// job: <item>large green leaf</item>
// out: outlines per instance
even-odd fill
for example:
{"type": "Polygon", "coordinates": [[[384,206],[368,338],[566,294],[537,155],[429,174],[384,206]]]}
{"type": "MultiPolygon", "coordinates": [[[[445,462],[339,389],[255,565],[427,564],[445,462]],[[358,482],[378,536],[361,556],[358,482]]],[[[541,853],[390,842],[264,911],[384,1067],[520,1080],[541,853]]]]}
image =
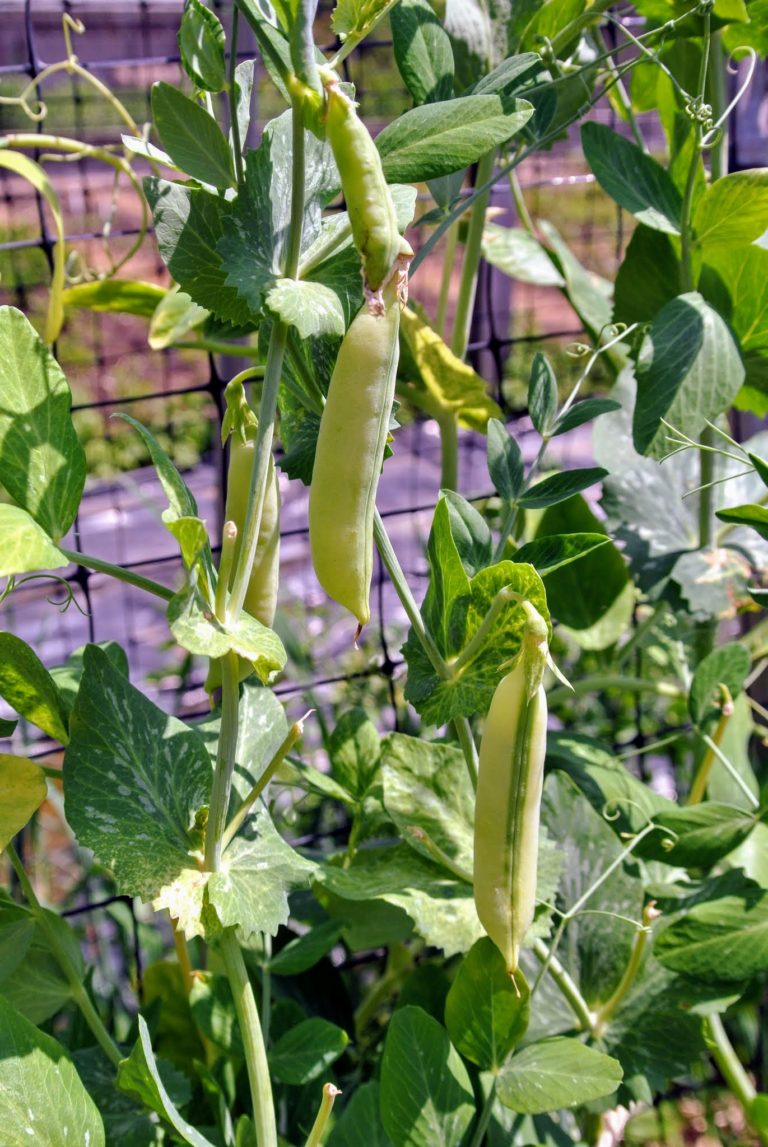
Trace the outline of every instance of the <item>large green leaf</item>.
{"type": "Polygon", "coordinates": [[[420,1008],[409,1006],[396,1011],[389,1023],[381,1067],[381,1115],[387,1134],[398,1147],[459,1147],[475,1112],[475,1102],[468,1074],[456,1050],[452,1047],[446,1032],[436,1021],[420,1008]]]}
{"type": "Polygon", "coordinates": [[[181,21],[177,38],[184,69],[199,88],[212,92],[220,92],[226,86],[225,35],[223,27],[215,13],[200,0],[187,0],[181,21]]]}
{"type": "Polygon", "coordinates": [[[175,163],[192,178],[217,188],[227,188],[234,183],[234,170],[228,142],[213,116],[199,104],[186,96],[175,87],[164,82],[158,82],[153,85],[151,98],[154,123],[162,145],[175,163]]]}
{"type": "Polygon", "coordinates": [[[658,936],[654,948],[655,956],[665,967],[705,981],[745,981],[768,970],[768,894],[756,884],[745,881],[742,891],[695,904],[658,936]]]}
{"type": "Polygon", "coordinates": [[[623,1074],[618,1060],[572,1039],[555,1037],[529,1045],[513,1057],[498,1076],[498,1096],[503,1104],[522,1114],[537,1114],[574,1106],[613,1094],[621,1082],[623,1074]]]}
{"type": "Polygon", "coordinates": [[[602,480],[608,473],[601,467],[589,467],[569,470],[546,477],[526,491],[518,501],[523,508],[542,509],[556,505],[602,480]]]}
{"type": "Polygon", "coordinates": [[[0,555],[0,578],[17,574],[62,568],[69,564],[69,560],[53,542],[49,536],[26,511],[19,507],[0,502],[0,537],[2,544],[0,555]]]}
{"type": "Polygon", "coordinates": [[[20,508],[26,511],[54,542],[67,532],[75,518],[85,482],[85,456],[72,424],[70,388],[60,367],[23,313],[13,307],[0,307],[0,381],[3,399],[0,409],[0,481],[20,508]]]}
{"type": "Polygon", "coordinates": [[[32,1142],[37,1147],[63,1147],[62,1130],[66,1128],[66,1143],[86,1147],[105,1147],[104,1129],[98,1110],[80,1080],[74,1065],[62,1045],[21,1016],[0,995],[0,1115],[6,1147],[25,1147],[32,1142]]]}
{"type": "Polygon", "coordinates": [[[329,1068],[331,1064],[343,1054],[349,1041],[343,1029],[319,1017],[313,1017],[290,1029],[272,1047],[269,1054],[269,1066],[274,1077],[287,1084],[300,1085],[315,1079],[329,1068]]]}
{"type": "Polygon", "coordinates": [[[203,841],[199,817],[209,798],[212,776],[210,761],[204,743],[194,731],[156,707],[126,680],[101,649],[92,645],[85,650],[82,682],[70,721],[70,741],[64,759],[64,789],[67,818],[81,845],[92,848],[100,861],[112,869],[119,887],[127,893],[150,899],[182,870],[203,841]]]}
{"type": "Polygon", "coordinates": [[[73,982],[63,973],[59,960],[52,952],[49,937],[53,934],[60,949],[65,952],[78,982],[85,978],[85,969],[79,940],[65,919],[46,909],[38,916],[14,905],[1,905],[0,910],[0,991],[7,1001],[32,1023],[41,1025],[69,1004],[73,997],[73,982]]]}
{"type": "Polygon", "coordinates": [[[612,322],[612,283],[587,270],[578,260],[551,222],[538,219],[537,224],[565,280],[565,295],[592,338],[598,340],[603,329],[612,322]]]}
{"type": "Polygon", "coordinates": [[[45,774],[40,766],[27,758],[0,753],[0,792],[2,799],[0,806],[0,851],[6,848],[16,835],[27,823],[46,798],[47,790],[45,774]]]}
{"type": "Polygon", "coordinates": [[[565,281],[544,247],[528,232],[519,228],[509,228],[490,222],[484,227],[482,252],[485,260],[511,278],[541,286],[565,287],[565,281]]]}
{"type": "Polygon", "coordinates": [[[65,308],[84,308],[98,312],[133,314],[150,319],[158,305],[166,296],[168,292],[162,287],[155,284],[141,281],[111,278],[78,284],[65,289],[62,297],[65,308]]]}
{"type": "Polygon", "coordinates": [[[711,719],[720,715],[723,700],[718,691],[718,685],[726,685],[732,698],[737,696],[742,690],[750,668],[751,660],[749,651],[745,645],[739,642],[730,642],[715,649],[699,662],[691,682],[689,700],[689,711],[695,724],[702,725],[711,719]]]}
{"type": "Polygon", "coordinates": [[[671,239],[666,233],[641,224],[635,228],[616,277],[614,299],[614,321],[628,323],[649,321],[666,305],[681,293],[681,273],[680,262],[671,239]]]}
{"type": "Polygon", "coordinates": [[[513,981],[507,971],[505,961],[495,944],[485,937],[476,942],[464,958],[446,999],[445,1022],[454,1046],[470,1061],[487,1070],[499,1070],[512,1050],[525,1034],[529,1021],[530,991],[521,970],[517,972],[513,981]]]}
{"type": "Polygon", "coordinates": [[[533,106],[525,100],[506,100],[494,94],[470,96],[415,108],[396,119],[377,136],[376,144],[381,154],[385,176],[389,182],[419,182],[440,177],[465,168],[519,132],[533,114],[533,106]]]}
{"type": "Polygon", "coordinates": [[[680,296],[664,307],[656,316],[640,349],[637,367],[638,392],[634,416],[633,431],[635,448],[641,453],[659,458],[670,450],[667,440],[668,430],[660,423],[662,418],[692,438],[699,436],[707,419],[713,419],[730,405],[741,387],[744,377],[744,369],[733,337],[725,322],[695,291],[680,296]]]}
{"type": "Polygon", "coordinates": [[[653,816],[653,820],[664,832],[652,833],[641,842],[636,854],[675,866],[694,868],[709,868],[746,840],[758,822],[754,815],[741,808],[712,801],[700,804],[662,811],[653,816]]]}
{"type": "Polygon", "coordinates": [[[31,647],[19,637],[10,632],[0,631],[0,696],[21,716],[61,743],[66,744],[69,739],[67,710],[54,680],[31,647]]]}
{"type": "Polygon", "coordinates": [[[649,228],[679,235],[682,204],[682,197],[665,168],[639,147],[605,125],[590,121],[581,128],[582,145],[586,159],[604,190],[618,203],[649,228]]]}
{"type": "Polygon", "coordinates": [[[188,585],[173,597],[168,606],[168,620],[171,631],[177,643],[190,652],[214,659],[220,658],[232,650],[250,663],[261,680],[266,683],[270,676],[284,667],[286,658],[285,650],[280,639],[274,631],[246,613],[242,613],[236,622],[223,624],[213,615],[207,602],[195,585],[188,585]]]}
{"type": "Polygon", "coordinates": [[[416,105],[440,101],[450,98],[453,93],[453,54],[448,34],[427,0],[401,0],[389,14],[395,60],[399,71],[416,105]]]}
{"type": "Polygon", "coordinates": [[[547,577],[556,570],[573,562],[608,544],[611,540],[604,534],[592,532],[577,532],[537,537],[534,541],[526,543],[515,552],[514,560],[533,565],[542,577],[547,577]]]}
{"type": "Polygon", "coordinates": [[[362,1141],[369,1147],[392,1147],[392,1143],[385,1131],[381,1119],[379,1089],[378,1081],[372,1080],[356,1088],[340,1117],[334,1124],[327,1142],[327,1147],[358,1147],[362,1141]]]}
{"type": "Polygon", "coordinates": [[[731,173],[713,182],[698,203],[693,218],[697,244],[704,249],[705,259],[715,248],[747,246],[764,233],[768,216],[768,167],[731,173]]]}

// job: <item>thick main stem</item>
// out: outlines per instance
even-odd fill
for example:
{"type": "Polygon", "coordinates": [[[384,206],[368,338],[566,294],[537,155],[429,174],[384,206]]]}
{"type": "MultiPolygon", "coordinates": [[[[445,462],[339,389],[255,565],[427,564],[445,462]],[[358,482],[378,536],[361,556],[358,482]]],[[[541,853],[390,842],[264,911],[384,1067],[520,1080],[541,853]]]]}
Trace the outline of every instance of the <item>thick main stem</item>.
{"type": "Polygon", "coordinates": [[[258,1147],[277,1147],[277,1136],[270,1076],[265,1045],[253,988],[233,929],[227,929],[223,935],[220,948],[232,992],[245,1053],[246,1064],[253,1103],[255,1128],[258,1147]]]}
{"type": "MultiPolygon", "coordinates": [[[[756,1097],[756,1090],[737,1056],[723,1025],[720,1015],[712,1014],[704,1019],[705,1029],[709,1037],[710,1047],[713,1057],[728,1087],[744,1108],[748,1121],[750,1117],[750,1108],[756,1097]]],[[[768,1144],[768,1134],[758,1126],[753,1126],[762,1144],[768,1144]]]]}
{"type": "Polygon", "coordinates": [[[206,832],[205,853],[205,866],[207,871],[216,872],[220,866],[224,835],[237,751],[239,706],[239,668],[237,655],[230,651],[221,661],[222,683],[222,704],[219,740],[206,832]]]}

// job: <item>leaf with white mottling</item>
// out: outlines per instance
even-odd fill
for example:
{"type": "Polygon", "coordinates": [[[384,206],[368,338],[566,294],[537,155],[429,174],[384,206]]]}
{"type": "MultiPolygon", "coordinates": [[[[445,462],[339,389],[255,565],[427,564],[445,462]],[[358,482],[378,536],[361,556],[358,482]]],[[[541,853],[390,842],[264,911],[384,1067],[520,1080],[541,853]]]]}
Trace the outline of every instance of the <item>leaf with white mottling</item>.
{"type": "Polygon", "coordinates": [[[271,674],[282,669],[286,660],[286,654],[280,638],[270,629],[245,612],[237,621],[226,625],[220,622],[210,610],[196,586],[188,585],[176,594],[168,606],[169,626],[177,642],[190,652],[216,659],[232,650],[250,662],[262,681],[266,682],[271,674]]]}
{"type": "Polygon", "coordinates": [[[22,573],[61,568],[69,564],[68,560],[45,532],[24,509],[8,504],[0,504],[0,578],[22,573]]]}
{"type": "Polygon", "coordinates": [[[279,278],[265,296],[268,308],[285,322],[296,327],[301,338],[327,335],[343,336],[345,329],[344,312],[339,298],[333,290],[321,283],[284,278],[279,278]]]}
{"type": "Polygon", "coordinates": [[[162,712],[129,683],[97,646],[90,646],[85,650],[82,682],[70,721],[70,742],[64,759],[64,789],[67,818],[81,845],[92,848],[98,859],[113,871],[120,891],[149,900],[191,863],[191,853],[200,848],[202,834],[198,826],[201,811],[208,804],[212,775],[210,760],[204,744],[195,731],[162,712]]]}

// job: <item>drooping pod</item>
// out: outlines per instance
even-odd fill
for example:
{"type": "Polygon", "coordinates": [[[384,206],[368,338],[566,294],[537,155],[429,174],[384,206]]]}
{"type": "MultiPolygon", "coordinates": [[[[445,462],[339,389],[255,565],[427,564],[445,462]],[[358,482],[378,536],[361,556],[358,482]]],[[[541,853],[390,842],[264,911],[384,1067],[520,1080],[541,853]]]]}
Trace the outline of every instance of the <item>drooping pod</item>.
{"type": "Polygon", "coordinates": [[[326,93],[326,109],[325,120],[326,136],[338,168],[354,241],[362,261],[365,283],[368,293],[379,302],[381,289],[395,271],[399,257],[413,255],[410,246],[400,235],[394,202],[385,178],[379,153],[367,128],[357,115],[355,104],[342,90],[335,75],[326,72],[323,76],[326,93]]]}
{"type": "Polygon", "coordinates": [[[383,292],[383,313],[372,313],[366,303],[354,318],[342,342],[332,376],[318,438],[309,499],[309,536],[313,564],[318,580],[328,595],[356,616],[361,629],[370,619],[369,597],[373,557],[373,527],[376,493],[382,465],[394,392],[399,349],[400,301],[394,279],[383,292]]]}
{"type": "Polygon", "coordinates": [[[480,921],[504,957],[511,976],[518,970],[520,946],[534,918],[536,890],[540,810],[547,731],[547,704],[542,679],[548,656],[548,632],[546,622],[529,602],[521,603],[527,616],[522,649],[514,666],[495,690],[481,741],[474,827],[474,898],[480,921]]]}

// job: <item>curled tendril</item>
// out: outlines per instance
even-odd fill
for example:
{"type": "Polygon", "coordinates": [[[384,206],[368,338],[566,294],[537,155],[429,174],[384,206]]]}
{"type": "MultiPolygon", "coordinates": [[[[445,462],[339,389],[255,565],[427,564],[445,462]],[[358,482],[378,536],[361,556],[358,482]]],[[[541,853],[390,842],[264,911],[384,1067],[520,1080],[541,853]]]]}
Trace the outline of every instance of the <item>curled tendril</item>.
{"type": "Polygon", "coordinates": [[[575,919],[580,916],[589,915],[595,915],[606,916],[632,925],[637,932],[648,934],[652,932],[651,927],[643,921],[639,921],[630,916],[603,909],[581,909],[572,915],[569,919],[575,919]]]}
{"type": "Polygon", "coordinates": [[[539,35],[536,38],[541,45],[539,53],[544,64],[547,65],[555,63],[557,59],[551,40],[547,36],[539,35]]]}
{"type": "Polygon", "coordinates": [[[0,603],[6,599],[10,594],[25,584],[38,580],[49,580],[57,583],[65,590],[65,599],[61,601],[51,598],[47,598],[48,603],[58,608],[62,614],[73,604],[83,617],[88,617],[87,611],[79,603],[76,597],[71,583],[63,577],[53,574],[42,574],[34,573],[19,578],[11,576],[0,594],[0,603]]]}
{"type": "Polygon", "coordinates": [[[725,124],[744,96],[750,88],[758,58],[757,52],[751,46],[743,45],[734,49],[729,55],[727,69],[730,74],[737,74],[737,53],[742,54],[749,59],[746,76],[733,98],[715,123],[711,125],[701,142],[702,149],[713,147],[721,140],[725,124]]]}
{"type": "Polygon", "coordinates": [[[565,352],[569,357],[578,358],[582,358],[591,353],[592,348],[586,344],[579,342],[575,342],[567,345],[565,352]]]}

